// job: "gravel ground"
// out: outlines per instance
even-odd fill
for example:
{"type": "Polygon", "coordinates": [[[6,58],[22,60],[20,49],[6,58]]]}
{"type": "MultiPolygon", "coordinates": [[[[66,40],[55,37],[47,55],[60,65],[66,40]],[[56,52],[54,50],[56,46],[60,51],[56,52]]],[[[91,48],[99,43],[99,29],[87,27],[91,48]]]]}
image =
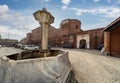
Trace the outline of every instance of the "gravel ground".
{"type": "Polygon", "coordinates": [[[118,58],[107,56],[101,55],[99,51],[91,50],[66,50],[69,51],[69,57],[73,70],[73,71],[75,74],[75,76],[79,83],[120,83],[120,58],[118,58]]]}

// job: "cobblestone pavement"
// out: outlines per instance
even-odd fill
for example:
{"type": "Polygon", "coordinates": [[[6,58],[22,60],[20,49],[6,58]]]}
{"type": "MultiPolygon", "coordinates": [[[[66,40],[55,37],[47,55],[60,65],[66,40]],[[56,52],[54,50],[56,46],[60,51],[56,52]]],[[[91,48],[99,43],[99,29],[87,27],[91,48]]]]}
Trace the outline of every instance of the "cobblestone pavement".
{"type": "Polygon", "coordinates": [[[69,51],[69,57],[73,70],[75,74],[75,76],[79,83],[120,83],[120,58],[111,57],[109,56],[101,55],[99,51],[91,50],[67,50],[66,48],[66,51],[69,51]]]}

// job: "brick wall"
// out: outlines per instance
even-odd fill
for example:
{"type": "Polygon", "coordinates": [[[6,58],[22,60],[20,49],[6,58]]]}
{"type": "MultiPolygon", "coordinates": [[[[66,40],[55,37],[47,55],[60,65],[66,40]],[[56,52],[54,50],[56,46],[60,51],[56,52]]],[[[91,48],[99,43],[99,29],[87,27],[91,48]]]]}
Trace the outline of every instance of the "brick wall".
{"type": "Polygon", "coordinates": [[[105,50],[107,54],[110,54],[110,32],[104,32],[104,44],[105,50]]]}
{"type": "MultiPolygon", "coordinates": [[[[27,45],[28,44],[40,45],[41,41],[41,27],[39,27],[37,28],[32,30],[32,33],[27,33],[27,43],[28,41],[27,45]]],[[[59,30],[58,30],[52,26],[51,26],[47,29],[49,29],[48,32],[48,38],[51,39],[55,39],[53,38],[58,37],[59,33],[59,30]]]]}
{"type": "Polygon", "coordinates": [[[90,31],[86,32],[90,34],[90,48],[92,49],[96,49],[102,44],[104,44],[104,41],[103,43],[104,39],[103,32],[102,32],[104,28],[98,28],[100,29],[88,30],[90,31]]]}
{"type": "Polygon", "coordinates": [[[60,43],[62,47],[63,46],[67,44],[69,44],[70,46],[70,43],[72,47],[76,48],[76,44],[75,46],[76,42],[76,33],[80,33],[82,31],[81,28],[81,22],[79,20],[75,19],[65,19],[67,20],[63,20],[60,25],[60,39],[61,39],[59,43],[59,45],[60,43]],[[70,37],[73,36],[73,40],[74,41],[70,42],[70,37]]]}
{"type": "Polygon", "coordinates": [[[81,22],[78,20],[74,19],[72,20],[73,19],[69,20],[70,22],[69,21],[70,27],[70,34],[73,34],[78,33],[82,31],[81,28],[81,22]]]}
{"type": "Polygon", "coordinates": [[[118,27],[117,27],[111,31],[110,40],[110,50],[112,54],[120,54],[120,26],[118,27]]]}
{"type": "Polygon", "coordinates": [[[65,19],[67,20],[63,20],[60,25],[60,36],[67,36],[67,35],[79,33],[81,30],[82,32],[81,27],[81,22],[79,20],[73,19],[65,19]]]}
{"type": "Polygon", "coordinates": [[[31,33],[27,33],[26,37],[27,35],[26,40],[27,44],[30,44],[32,34],[31,36],[31,33]]]}
{"type": "MultiPolygon", "coordinates": [[[[102,45],[104,40],[103,40],[104,39],[103,32],[102,32],[104,28],[93,29],[93,30],[86,30],[86,31],[82,31],[82,32],[78,33],[78,35],[84,35],[84,34],[89,34],[90,37],[89,39],[90,42],[89,42],[90,44],[89,45],[90,45],[90,49],[97,49],[102,44],[102,45]]],[[[76,44],[77,44],[77,43],[76,44]]],[[[76,45],[77,46],[77,45],[76,45]]]]}
{"type": "Polygon", "coordinates": [[[27,36],[25,39],[24,37],[21,41],[22,44],[27,44],[28,43],[27,40],[27,36]]]}
{"type": "Polygon", "coordinates": [[[37,28],[32,30],[31,42],[35,44],[37,44],[41,39],[41,28],[39,27],[37,28]]]}

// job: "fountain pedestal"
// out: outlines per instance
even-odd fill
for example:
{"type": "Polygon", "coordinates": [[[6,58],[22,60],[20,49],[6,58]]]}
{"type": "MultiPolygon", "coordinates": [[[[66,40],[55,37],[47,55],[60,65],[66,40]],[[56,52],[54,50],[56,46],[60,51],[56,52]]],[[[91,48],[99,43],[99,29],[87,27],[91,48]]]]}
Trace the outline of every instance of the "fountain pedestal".
{"type": "Polygon", "coordinates": [[[41,9],[43,10],[39,10],[37,11],[33,14],[35,18],[39,23],[41,26],[42,30],[41,31],[42,35],[41,39],[42,37],[41,41],[42,40],[41,46],[42,46],[41,50],[43,51],[40,51],[44,56],[45,57],[49,55],[48,51],[49,53],[48,48],[48,28],[50,25],[50,24],[54,22],[54,18],[49,12],[48,13],[46,8],[45,8],[41,9]]]}

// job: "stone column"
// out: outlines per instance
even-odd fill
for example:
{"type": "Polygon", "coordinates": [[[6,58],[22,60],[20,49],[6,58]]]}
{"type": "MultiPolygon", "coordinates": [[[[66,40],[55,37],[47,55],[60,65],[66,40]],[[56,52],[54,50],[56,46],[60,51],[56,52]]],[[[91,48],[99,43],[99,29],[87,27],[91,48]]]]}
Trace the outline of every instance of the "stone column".
{"type": "Polygon", "coordinates": [[[42,50],[48,50],[48,30],[49,24],[41,23],[42,28],[41,33],[42,31],[42,45],[41,43],[42,47],[42,50]]]}
{"type": "Polygon", "coordinates": [[[39,10],[34,13],[34,16],[37,21],[38,21],[41,26],[42,30],[41,31],[42,35],[42,39],[41,42],[42,40],[41,46],[42,46],[41,50],[41,54],[42,52],[44,56],[47,56],[48,52],[48,28],[50,25],[50,24],[54,22],[54,18],[49,12],[48,13],[46,8],[45,8],[41,9],[43,10],[39,10]]]}

